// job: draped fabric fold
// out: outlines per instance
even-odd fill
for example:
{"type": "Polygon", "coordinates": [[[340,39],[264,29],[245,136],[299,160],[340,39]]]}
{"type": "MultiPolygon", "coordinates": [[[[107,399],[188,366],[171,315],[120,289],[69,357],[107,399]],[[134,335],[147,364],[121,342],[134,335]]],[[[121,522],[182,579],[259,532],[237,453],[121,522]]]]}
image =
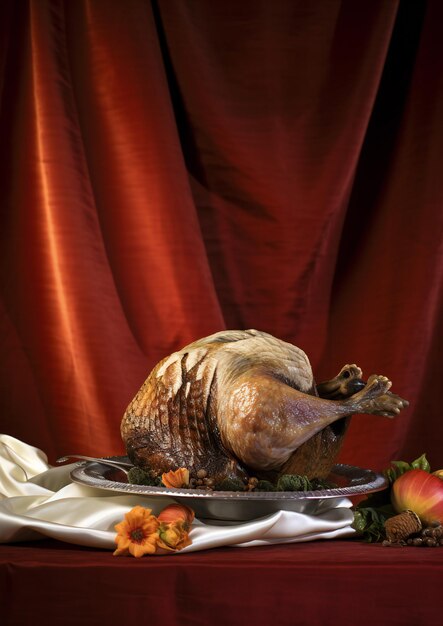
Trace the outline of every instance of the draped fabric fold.
{"type": "Polygon", "coordinates": [[[380,470],[392,459],[427,452],[433,466],[443,464],[438,371],[442,345],[443,185],[439,167],[443,150],[443,49],[439,27],[443,14],[440,1],[396,2],[225,0],[128,0],[124,3],[101,0],[5,0],[0,6],[0,156],[1,223],[0,316],[2,347],[0,354],[0,430],[45,449],[51,459],[68,451],[101,455],[122,453],[119,426],[123,411],[156,361],[193,340],[224,328],[260,328],[305,349],[318,380],[333,377],[343,364],[357,362],[367,375],[380,372],[394,380],[393,389],[412,403],[398,419],[355,417],[340,460],[380,470]]]}
{"type": "MultiPolygon", "coordinates": [[[[49,537],[70,543],[98,548],[115,549],[115,527],[134,506],[142,506],[156,515],[175,500],[168,497],[153,497],[137,494],[121,494],[70,482],[70,473],[76,464],[72,464],[61,467],[50,467],[46,461],[46,456],[42,451],[12,437],[0,434],[0,543],[38,539],[44,537],[49,537]]],[[[191,544],[180,552],[190,552],[225,546],[243,547],[281,543],[292,543],[353,536],[355,532],[351,525],[354,518],[350,500],[343,496],[322,500],[308,513],[281,510],[246,522],[209,522],[195,519],[190,530],[191,544]]]]}

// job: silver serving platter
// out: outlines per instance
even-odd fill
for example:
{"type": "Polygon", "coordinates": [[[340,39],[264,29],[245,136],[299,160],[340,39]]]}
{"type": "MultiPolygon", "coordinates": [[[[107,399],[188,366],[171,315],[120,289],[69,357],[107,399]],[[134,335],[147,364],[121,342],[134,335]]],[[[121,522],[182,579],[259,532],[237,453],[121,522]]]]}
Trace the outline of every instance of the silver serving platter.
{"type": "MultiPolygon", "coordinates": [[[[262,517],[280,510],[286,510],[315,515],[323,509],[333,506],[331,499],[339,500],[345,497],[359,496],[382,490],[388,485],[383,475],[370,470],[343,464],[335,465],[327,481],[338,487],[323,490],[300,492],[248,492],[210,491],[199,489],[181,489],[145,486],[128,483],[125,471],[95,462],[82,462],[72,470],[71,477],[74,482],[96,488],[127,494],[136,494],[153,497],[167,497],[192,508],[197,518],[201,519],[231,521],[245,521],[262,517]]],[[[128,457],[106,457],[111,460],[128,462],[128,457]]]]}

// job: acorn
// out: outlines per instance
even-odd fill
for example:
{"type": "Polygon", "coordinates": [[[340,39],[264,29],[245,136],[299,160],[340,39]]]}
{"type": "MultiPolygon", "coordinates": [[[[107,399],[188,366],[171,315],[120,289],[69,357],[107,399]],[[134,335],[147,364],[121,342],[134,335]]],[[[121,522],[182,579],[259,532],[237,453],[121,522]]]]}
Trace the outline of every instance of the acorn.
{"type": "Polygon", "coordinates": [[[410,536],[419,532],[422,528],[422,524],[417,514],[411,510],[405,510],[399,514],[386,520],[384,525],[386,533],[387,540],[392,543],[396,543],[404,541],[410,536]]]}

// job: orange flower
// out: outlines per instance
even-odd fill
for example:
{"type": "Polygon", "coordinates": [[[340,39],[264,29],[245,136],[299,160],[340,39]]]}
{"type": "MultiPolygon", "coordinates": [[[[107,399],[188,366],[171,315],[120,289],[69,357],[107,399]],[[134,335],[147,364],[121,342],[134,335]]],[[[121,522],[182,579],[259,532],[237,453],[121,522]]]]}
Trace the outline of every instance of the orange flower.
{"type": "Polygon", "coordinates": [[[151,515],[151,510],[140,506],[136,506],[125,515],[125,519],[114,527],[118,534],[115,538],[117,548],[113,554],[116,556],[126,555],[130,554],[138,558],[146,554],[151,554],[155,553],[157,544],[159,537],[158,533],[159,527],[159,522],[155,516],[151,515]]]}
{"type": "Polygon", "coordinates": [[[181,468],[174,471],[172,470],[166,473],[162,473],[162,481],[165,486],[169,488],[178,488],[185,487],[189,485],[189,471],[185,468],[181,468]]]}
{"type": "Polygon", "coordinates": [[[176,521],[169,523],[160,522],[159,535],[158,548],[174,552],[182,549],[192,543],[189,537],[187,530],[188,526],[184,520],[176,520],[176,521]]]}
{"type": "Polygon", "coordinates": [[[160,522],[169,523],[181,520],[185,523],[185,527],[187,530],[192,523],[195,517],[194,511],[190,508],[184,505],[178,504],[171,504],[164,508],[158,516],[158,519],[160,522]]]}

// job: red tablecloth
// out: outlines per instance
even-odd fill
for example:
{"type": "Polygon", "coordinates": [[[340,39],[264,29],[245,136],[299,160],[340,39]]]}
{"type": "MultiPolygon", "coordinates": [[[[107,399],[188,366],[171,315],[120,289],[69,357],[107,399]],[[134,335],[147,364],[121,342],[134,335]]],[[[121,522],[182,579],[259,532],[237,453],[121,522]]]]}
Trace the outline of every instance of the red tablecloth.
{"type": "Polygon", "coordinates": [[[88,624],[130,624],[137,620],[143,624],[169,626],[228,625],[327,626],[331,625],[350,626],[380,625],[427,626],[440,623],[442,610],[443,548],[390,548],[362,543],[354,540],[330,541],[242,549],[226,548],[174,556],[134,558],[113,557],[111,552],[72,546],[50,540],[38,542],[0,546],[0,623],[6,626],[88,624]]]}

